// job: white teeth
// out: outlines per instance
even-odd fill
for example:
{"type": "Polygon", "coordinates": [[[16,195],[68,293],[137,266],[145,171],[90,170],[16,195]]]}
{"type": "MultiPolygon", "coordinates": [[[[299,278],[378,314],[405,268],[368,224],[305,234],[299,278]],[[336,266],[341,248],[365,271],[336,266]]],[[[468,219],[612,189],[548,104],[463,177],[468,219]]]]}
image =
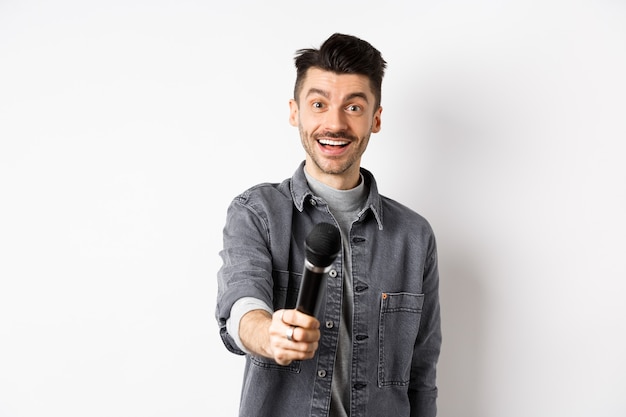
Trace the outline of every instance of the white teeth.
{"type": "Polygon", "coordinates": [[[349,143],[348,141],[341,141],[325,139],[320,139],[319,142],[324,145],[339,146],[345,145],[349,143]]]}

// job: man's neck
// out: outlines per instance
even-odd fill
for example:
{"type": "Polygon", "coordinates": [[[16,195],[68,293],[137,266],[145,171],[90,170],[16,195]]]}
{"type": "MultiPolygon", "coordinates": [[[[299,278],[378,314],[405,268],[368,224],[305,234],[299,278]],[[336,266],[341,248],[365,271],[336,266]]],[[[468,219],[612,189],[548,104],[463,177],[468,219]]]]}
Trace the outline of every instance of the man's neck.
{"type": "Polygon", "coordinates": [[[358,169],[347,172],[340,175],[336,174],[329,174],[322,172],[314,167],[311,166],[312,162],[307,161],[304,167],[307,174],[327,186],[339,190],[349,190],[358,186],[360,182],[361,178],[360,170],[358,169]]]}

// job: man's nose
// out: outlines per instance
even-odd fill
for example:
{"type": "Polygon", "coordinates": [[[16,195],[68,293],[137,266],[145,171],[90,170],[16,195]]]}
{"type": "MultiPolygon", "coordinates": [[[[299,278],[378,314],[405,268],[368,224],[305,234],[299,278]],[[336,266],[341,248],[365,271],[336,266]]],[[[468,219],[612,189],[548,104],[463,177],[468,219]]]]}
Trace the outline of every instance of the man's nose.
{"type": "Polygon", "coordinates": [[[339,108],[331,108],[326,113],[325,124],[325,128],[330,131],[337,132],[346,130],[347,126],[347,122],[346,115],[343,109],[339,108]]]}

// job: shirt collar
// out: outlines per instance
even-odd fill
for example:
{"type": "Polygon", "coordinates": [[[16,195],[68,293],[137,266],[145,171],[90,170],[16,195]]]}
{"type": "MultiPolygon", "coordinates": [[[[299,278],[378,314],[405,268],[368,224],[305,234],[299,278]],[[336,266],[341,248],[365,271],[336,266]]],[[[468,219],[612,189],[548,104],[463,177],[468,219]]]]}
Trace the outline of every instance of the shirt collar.
{"type": "MultiPolygon", "coordinates": [[[[360,219],[367,211],[371,210],[378,224],[379,230],[383,230],[383,220],[382,197],[379,195],[376,182],[372,173],[363,168],[359,168],[367,186],[369,188],[369,192],[367,200],[363,210],[359,215],[360,219]]],[[[301,212],[303,211],[305,202],[312,198],[316,197],[309,187],[304,172],[304,166],[305,162],[303,161],[294,174],[291,180],[291,192],[295,207],[301,212]]]]}

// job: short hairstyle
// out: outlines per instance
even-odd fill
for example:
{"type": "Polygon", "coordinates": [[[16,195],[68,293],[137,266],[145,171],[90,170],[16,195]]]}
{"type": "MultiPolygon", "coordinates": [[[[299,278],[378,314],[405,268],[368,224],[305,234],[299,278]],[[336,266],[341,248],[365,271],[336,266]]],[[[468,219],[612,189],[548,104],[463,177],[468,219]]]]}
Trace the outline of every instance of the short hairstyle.
{"type": "Polygon", "coordinates": [[[307,73],[310,68],[316,68],[341,74],[355,74],[367,76],[376,100],[376,109],[380,106],[382,81],[387,62],[382,58],[382,54],[369,43],[354,36],[339,33],[335,33],[324,42],[319,49],[307,48],[296,51],[295,64],[297,73],[294,91],[294,98],[297,102],[307,73]]]}

